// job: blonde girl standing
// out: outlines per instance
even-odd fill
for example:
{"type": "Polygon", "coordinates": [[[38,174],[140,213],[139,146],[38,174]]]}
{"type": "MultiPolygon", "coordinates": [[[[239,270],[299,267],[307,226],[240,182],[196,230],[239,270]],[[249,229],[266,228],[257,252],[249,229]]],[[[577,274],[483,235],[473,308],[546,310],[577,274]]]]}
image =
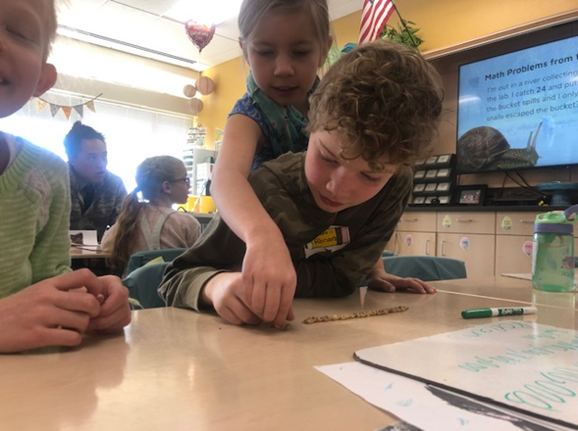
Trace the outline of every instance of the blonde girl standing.
{"type": "Polygon", "coordinates": [[[226,123],[223,142],[213,176],[211,191],[222,217],[237,236],[245,242],[247,250],[242,267],[245,301],[261,317],[265,309],[278,309],[280,298],[289,295],[295,290],[296,277],[288,249],[280,230],[267,213],[247,181],[249,173],[265,161],[275,158],[286,152],[299,152],[307,149],[308,137],[305,130],[309,105],[308,98],[318,82],[317,73],[325,61],[332,42],[327,0],[244,0],[241,6],[238,22],[240,33],[239,42],[251,71],[247,83],[247,93],[237,102],[226,123]]]}
{"type": "Polygon", "coordinates": [[[156,156],[144,160],[137,168],[136,178],[137,186],[124,200],[117,222],[104,234],[101,245],[103,251],[110,253],[109,263],[117,274],[123,273],[129,260],[130,255],[139,251],[175,248],[187,248],[193,245],[200,235],[200,224],[191,214],[174,211],[173,204],[182,204],[187,202],[190,185],[186,169],[182,161],[172,156],[156,156]],[[139,198],[138,192],[142,192],[143,202],[139,198]]]}

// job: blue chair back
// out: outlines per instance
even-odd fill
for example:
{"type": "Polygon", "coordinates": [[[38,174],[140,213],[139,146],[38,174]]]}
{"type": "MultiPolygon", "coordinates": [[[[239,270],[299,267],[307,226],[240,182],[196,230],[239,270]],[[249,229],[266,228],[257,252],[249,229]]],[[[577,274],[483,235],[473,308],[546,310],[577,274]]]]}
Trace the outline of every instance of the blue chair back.
{"type": "Polygon", "coordinates": [[[465,263],[460,260],[451,258],[428,256],[392,256],[390,257],[383,257],[384,266],[387,273],[403,277],[411,277],[418,278],[424,281],[431,281],[453,279],[467,278],[465,263]]]}
{"type": "Polygon", "coordinates": [[[173,260],[179,256],[187,250],[186,248],[176,248],[174,249],[168,249],[150,250],[138,252],[131,255],[129,259],[125,273],[128,275],[135,270],[145,265],[145,264],[158,257],[162,257],[165,262],[169,262],[173,260]]]}
{"type": "Polygon", "coordinates": [[[158,293],[158,289],[161,283],[165,269],[170,262],[164,262],[160,263],[152,263],[136,269],[122,280],[123,285],[129,289],[129,297],[136,299],[140,303],[143,308],[157,308],[166,306],[165,302],[158,293]]]}

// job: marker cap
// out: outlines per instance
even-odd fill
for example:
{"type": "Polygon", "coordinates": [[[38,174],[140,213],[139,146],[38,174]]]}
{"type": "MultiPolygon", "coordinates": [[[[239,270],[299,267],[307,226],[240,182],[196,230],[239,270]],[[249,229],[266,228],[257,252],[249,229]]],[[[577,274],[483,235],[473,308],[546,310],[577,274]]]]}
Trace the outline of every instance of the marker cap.
{"type": "Polygon", "coordinates": [[[487,309],[478,309],[468,310],[462,311],[461,316],[462,314],[462,318],[466,319],[473,318],[492,317],[492,311],[493,310],[485,308],[487,309]]]}

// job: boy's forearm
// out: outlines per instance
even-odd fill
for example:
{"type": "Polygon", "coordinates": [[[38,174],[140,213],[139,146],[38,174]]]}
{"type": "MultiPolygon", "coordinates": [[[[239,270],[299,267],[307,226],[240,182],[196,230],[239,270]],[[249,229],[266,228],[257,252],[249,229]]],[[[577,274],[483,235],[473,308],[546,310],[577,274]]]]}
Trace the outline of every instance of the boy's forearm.
{"type": "Polygon", "coordinates": [[[189,308],[198,311],[206,310],[207,307],[206,298],[203,298],[203,289],[208,281],[216,275],[224,271],[209,267],[196,267],[182,270],[169,269],[164,278],[159,289],[160,296],[166,301],[168,306],[184,308],[189,308]]]}

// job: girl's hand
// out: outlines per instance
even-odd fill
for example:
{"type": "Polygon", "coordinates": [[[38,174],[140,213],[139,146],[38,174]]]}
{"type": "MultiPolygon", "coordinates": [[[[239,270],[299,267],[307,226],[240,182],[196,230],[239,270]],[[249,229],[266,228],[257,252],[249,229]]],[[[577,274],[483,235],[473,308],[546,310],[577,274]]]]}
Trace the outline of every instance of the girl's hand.
{"type": "Polygon", "coordinates": [[[100,313],[91,319],[88,329],[109,332],[116,332],[120,331],[131,322],[131,317],[130,306],[128,300],[128,289],[122,285],[120,278],[111,275],[99,277],[103,287],[103,294],[97,298],[101,304],[100,313]]]}
{"type": "Polygon", "coordinates": [[[102,295],[105,289],[102,282],[90,271],[86,269],[81,269],[73,272],[44,280],[6,298],[0,300],[0,327],[5,328],[0,338],[0,352],[13,352],[49,346],[75,346],[81,343],[83,334],[88,328],[90,319],[95,317],[102,311],[97,296],[102,295]]]}

